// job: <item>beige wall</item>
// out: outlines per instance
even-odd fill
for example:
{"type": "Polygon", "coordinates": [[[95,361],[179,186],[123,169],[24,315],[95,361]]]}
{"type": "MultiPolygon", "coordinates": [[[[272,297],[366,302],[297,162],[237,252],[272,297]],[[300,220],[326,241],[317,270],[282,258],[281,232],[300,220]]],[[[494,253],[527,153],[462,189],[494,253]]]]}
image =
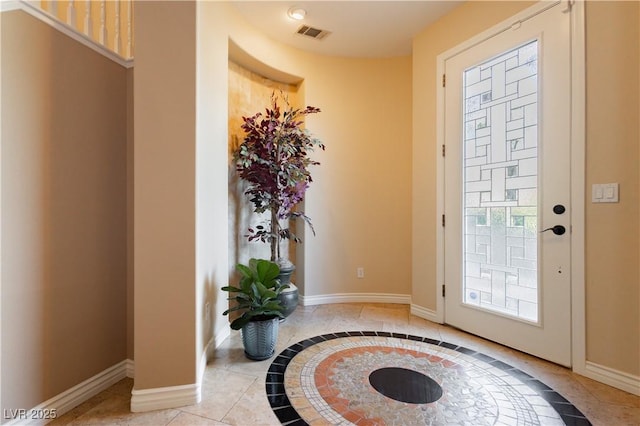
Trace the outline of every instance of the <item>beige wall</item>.
{"type": "MultiPolygon", "coordinates": [[[[587,360],[634,375],[640,374],[639,316],[640,306],[638,263],[639,256],[638,205],[639,180],[638,175],[638,38],[638,2],[588,2],[586,8],[587,66],[587,95],[586,234],[587,360]],[[620,182],[620,204],[591,205],[591,183],[620,182]]],[[[519,2],[471,2],[463,5],[419,34],[414,40],[414,94],[421,94],[414,97],[413,194],[414,233],[413,248],[413,289],[414,303],[435,310],[439,283],[435,283],[435,235],[438,223],[430,218],[436,217],[436,178],[435,174],[436,152],[436,56],[527,7],[531,3],[519,2]]]]}
{"type": "Polygon", "coordinates": [[[228,324],[221,314],[226,308],[227,301],[219,289],[228,283],[228,263],[227,106],[227,53],[228,37],[220,3],[210,2],[136,2],[136,38],[138,42],[134,80],[134,110],[135,118],[134,141],[134,303],[135,359],[136,365],[135,390],[190,384],[199,382],[207,345],[217,336],[223,336],[228,324]]]}
{"type": "Polygon", "coordinates": [[[273,43],[258,34],[236,16],[230,37],[239,47],[264,64],[290,74],[302,77],[305,103],[321,108],[322,113],[307,117],[307,128],[327,145],[326,151],[313,154],[322,164],[313,171],[313,182],[307,194],[305,212],[312,218],[317,234],[314,238],[307,229],[304,240],[304,272],[298,271],[298,281],[303,282],[302,293],[306,296],[352,293],[411,294],[411,105],[411,58],[361,59],[312,55],[273,43]],[[359,265],[365,268],[365,279],[356,279],[356,269],[359,265]]]}
{"type": "MultiPolygon", "coordinates": [[[[3,353],[2,346],[2,305],[1,301],[3,300],[2,289],[2,216],[2,198],[1,194],[2,174],[2,131],[2,115],[1,111],[2,87],[2,78],[0,74],[0,410],[4,407],[2,404],[2,388],[1,384],[2,380],[3,353]]],[[[3,20],[0,16],[0,47],[1,49],[2,31],[2,24],[3,20]]],[[[2,55],[0,49],[0,71],[2,68],[2,55]]]]}
{"type": "Polygon", "coordinates": [[[424,30],[414,38],[413,49],[413,119],[413,216],[413,243],[412,260],[413,282],[412,289],[413,303],[425,308],[436,311],[437,289],[443,283],[436,283],[437,250],[436,233],[441,221],[437,220],[436,201],[436,164],[439,151],[436,147],[436,94],[438,78],[436,74],[437,56],[488,28],[504,20],[532,4],[532,2],[496,2],[474,1],[462,5],[424,30]]]}
{"type": "Polygon", "coordinates": [[[1,178],[2,214],[2,298],[1,339],[2,409],[31,408],[126,358],[126,73],[124,69],[21,11],[2,13],[2,174],[1,178]]]}
{"type": "Polygon", "coordinates": [[[638,77],[640,73],[638,45],[640,24],[638,12],[640,2],[587,2],[586,7],[587,114],[586,215],[587,230],[586,237],[587,360],[640,376],[640,276],[636,264],[640,258],[638,218],[640,214],[639,156],[640,134],[638,128],[640,95],[638,77]],[[615,204],[590,204],[590,190],[592,183],[620,183],[620,202],[615,204]]]}
{"type": "Polygon", "coordinates": [[[194,2],[135,2],[137,52],[134,77],[134,294],[134,353],[136,364],[134,390],[196,383],[196,222],[196,8],[194,2]]]}
{"type": "Polygon", "coordinates": [[[326,144],[327,149],[316,157],[322,164],[314,173],[314,183],[308,193],[305,211],[313,220],[318,236],[305,238],[305,296],[339,293],[388,293],[409,295],[411,291],[411,131],[412,126],[411,105],[411,57],[380,59],[358,59],[315,57],[300,74],[305,76],[306,103],[322,108],[322,113],[309,118],[308,126],[326,144]],[[365,279],[356,279],[356,267],[365,267],[365,279]]]}
{"type": "Polygon", "coordinates": [[[134,107],[133,94],[134,68],[126,70],[127,76],[127,97],[126,101],[127,123],[127,191],[126,193],[127,199],[127,276],[127,359],[134,360],[134,227],[134,135],[134,120],[133,111],[134,107]]]}
{"type": "Polygon", "coordinates": [[[211,339],[220,338],[228,328],[228,321],[221,313],[228,307],[228,301],[219,288],[228,284],[228,135],[227,127],[228,111],[227,97],[228,93],[228,36],[224,6],[218,2],[197,2],[197,89],[196,142],[197,231],[196,283],[197,359],[199,372],[204,369],[203,355],[205,347],[211,339]],[[210,308],[208,314],[206,307],[208,303],[210,308]]]}

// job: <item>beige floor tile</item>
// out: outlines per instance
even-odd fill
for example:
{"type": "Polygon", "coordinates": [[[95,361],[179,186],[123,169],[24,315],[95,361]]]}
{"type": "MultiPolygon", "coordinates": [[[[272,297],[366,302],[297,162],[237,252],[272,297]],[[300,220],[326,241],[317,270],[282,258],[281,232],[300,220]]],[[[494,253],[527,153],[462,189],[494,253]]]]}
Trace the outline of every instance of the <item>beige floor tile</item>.
{"type": "Polygon", "coordinates": [[[594,403],[587,406],[583,407],[585,416],[596,426],[635,426],[640,425],[640,408],[634,407],[629,407],[611,404],[599,403],[594,403]]]}
{"type": "Polygon", "coordinates": [[[197,416],[186,412],[182,412],[167,424],[170,426],[223,426],[230,425],[229,423],[225,423],[209,419],[205,417],[197,416]]]}
{"type": "Polygon", "coordinates": [[[263,380],[258,380],[252,384],[242,397],[230,410],[222,420],[226,423],[236,425],[279,425],[280,423],[271,409],[268,401],[265,396],[265,385],[263,380]]]}
{"type": "Polygon", "coordinates": [[[98,394],[54,420],[47,424],[51,426],[58,426],[70,424],[76,419],[95,408],[102,403],[110,399],[114,399],[123,404],[123,408],[127,408],[125,412],[128,412],[128,407],[131,391],[133,387],[133,379],[125,378],[116,383],[106,390],[98,394]]]}
{"type": "Polygon", "coordinates": [[[410,311],[410,307],[408,305],[398,304],[388,303],[384,303],[382,304],[378,304],[380,305],[384,308],[391,309],[396,309],[406,311],[407,313],[410,311]]]}
{"type": "MultiPolygon", "coordinates": [[[[377,330],[419,335],[474,349],[507,363],[539,379],[567,398],[596,425],[616,426],[640,425],[640,397],[619,390],[575,374],[568,369],[463,332],[448,326],[436,324],[411,315],[407,306],[394,304],[333,304],[300,307],[281,324],[276,354],[296,342],[315,336],[338,331],[377,330]]],[[[268,403],[265,392],[264,377],[273,359],[257,362],[249,360],[245,357],[239,332],[234,331],[211,355],[202,382],[202,403],[170,410],[160,410],[147,413],[130,413],[129,408],[133,379],[124,379],[49,424],[54,426],[73,425],[179,425],[275,425],[279,424],[268,403]]],[[[322,418],[319,423],[327,423],[322,418]]]]}
{"type": "Polygon", "coordinates": [[[315,324],[309,325],[309,324],[298,326],[296,326],[290,333],[283,335],[289,338],[285,347],[286,347],[306,339],[331,332],[338,331],[330,326],[331,319],[327,319],[324,323],[315,324]]]}
{"type": "Polygon", "coordinates": [[[227,369],[223,369],[214,367],[208,367],[205,371],[205,375],[202,386],[202,399],[200,403],[195,405],[180,408],[181,411],[214,420],[221,421],[227,414],[231,408],[242,396],[251,385],[251,384],[257,380],[255,376],[234,372],[227,369]]]}
{"type": "Polygon", "coordinates": [[[392,308],[387,308],[380,306],[364,306],[359,319],[367,320],[382,321],[386,324],[399,324],[407,326],[409,321],[409,315],[408,310],[392,308]]]}
{"type": "Polygon", "coordinates": [[[624,391],[612,387],[598,382],[583,376],[575,375],[575,379],[588,389],[600,402],[631,407],[640,408],[640,398],[624,391]]]}
{"type": "MultiPolygon", "coordinates": [[[[242,374],[251,375],[256,378],[260,377],[264,377],[270,365],[273,361],[273,357],[269,359],[260,361],[249,360],[244,353],[244,351],[238,353],[232,358],[231,363],[228,367],[229,371],[233,371],[242,374]]],[[[276,347],[274,354],[275,356],[290,345],[283,343],[276,347]]]]}
{"type": "Polygon", "coordinates": [[[244,351],[241,346],[239,347],[229,347],[223,343],[224,346],[219,347],[212,351],[207,361],[207,367],[224,368],[228,368],[231,364],[235,358],[237,358],[238,354],[244,354],[244,351]]]}
{"type": "Polygon", "coordinates": [[[327,318],[331,318],[339,315],[344,318],[351,318],[356,319],[360,317],[361,312],[363,308],[363,304],[332,304],[328,305],[320,305],[313,311],[312,317],[321,317],[326,320],[327,318]]]}
{"type": "Polygon", "coordinates": [[[66,424],[70,426],[99,425],[166,425],[178,415],[179,411],[174,409],[160,410],[142,413],[131,413],[129,409],[130,399],[130,394],[122,395],[113,396],[99,404],[84,414],[76,418],[72,421],[66,424]]]}
{"type": "Polygon", "coordinates": [[[356,320],[340,317],[336,317],[331,320],[330,327],[332,332],[341,331],[383,331],[384,325],[384,321],[374,320],[362,320],[364,319],[356,320]]]}

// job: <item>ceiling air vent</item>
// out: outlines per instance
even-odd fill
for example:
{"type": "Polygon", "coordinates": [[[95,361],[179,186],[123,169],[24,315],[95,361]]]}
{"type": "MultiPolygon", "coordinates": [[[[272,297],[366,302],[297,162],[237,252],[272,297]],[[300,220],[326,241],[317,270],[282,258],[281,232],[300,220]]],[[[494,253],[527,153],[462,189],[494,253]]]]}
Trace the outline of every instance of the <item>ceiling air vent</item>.
{"type": "Polygon", "coordinates": [[[304,25],[303,25],[297,30],[297,34],[298,34],[310,37],[316,39],[320,40],[330,34],[330,32],[323,30],[304,25]]]}

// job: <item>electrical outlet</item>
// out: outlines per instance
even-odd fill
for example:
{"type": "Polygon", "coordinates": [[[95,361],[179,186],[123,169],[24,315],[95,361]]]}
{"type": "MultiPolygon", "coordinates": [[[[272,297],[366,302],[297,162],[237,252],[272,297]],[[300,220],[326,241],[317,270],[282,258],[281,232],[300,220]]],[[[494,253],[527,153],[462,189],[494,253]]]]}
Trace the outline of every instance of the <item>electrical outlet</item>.
{"type": "Polygon", "coordinates": [[[357,278],[362,279],[363,279],[365,275],[364,274],[364,268],[362,267],[358,267],[356,273],[357,271],[357,278]]]}

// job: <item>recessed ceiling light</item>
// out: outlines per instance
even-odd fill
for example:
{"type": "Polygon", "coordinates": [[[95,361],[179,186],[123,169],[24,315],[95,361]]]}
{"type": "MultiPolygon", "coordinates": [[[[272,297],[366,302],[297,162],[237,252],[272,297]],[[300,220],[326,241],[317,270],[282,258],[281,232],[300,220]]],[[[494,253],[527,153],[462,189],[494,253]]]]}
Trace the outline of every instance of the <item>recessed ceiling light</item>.
{"type": "Polygon", "coordinates": [[[287,13],[290,18],[297,20],[302,20],[305,18],[306,14],[306,10],[303,9],[296,6],[294,6],[289,9],[287,13]]]}

